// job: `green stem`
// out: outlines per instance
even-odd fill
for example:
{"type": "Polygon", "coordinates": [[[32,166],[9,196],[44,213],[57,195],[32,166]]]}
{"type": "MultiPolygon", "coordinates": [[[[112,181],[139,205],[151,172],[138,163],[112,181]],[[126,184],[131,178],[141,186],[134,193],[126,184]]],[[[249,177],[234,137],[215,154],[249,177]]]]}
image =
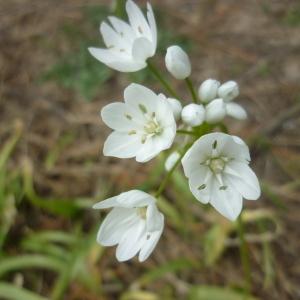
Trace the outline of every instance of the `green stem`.
{"type": "Polygon", "coordinates": [[[177,99],[180,99],[176,92],[173,89],[169,84],[163,77],[154,65],[149,60],[147,63],[149,69],[152,73],[161,83],[165,88],[171,95],[172,96],[177,99]]]}
{"type": "Polygon", "coordinates": [[[237,227],[240,243],[240,253],[243,270],[245,278],[245,293],[246,291],[249,295],[250,294],[251,288],[251,271],[250,266],[249,253],[245,238],[244,231],[243,221],[241,216],[242,214],[238,217],[237,222],[237,227]]]}
{"type": "Polygon", "coordinates": [[[193,85],[193,84],[189,77],[188,76],[185,80],[185,81],[190,92],[192,96],[193,101],[194,103],[198,103],[198,97],[193,85]]]}
{"type": "Polygon", "coordinates": [[[197,133],[193,131],[183,130],[177,130],[176,132],[179,134],[181,134],[194,135],[194,136],[198,134],[197,133]]]}
{"type": "Polygon", "coordinates": [[[155,197],[158,198],[161,194],[165,188],[166,185],[170,179],[173,173],[179,164],[180,164],[181,160],[190,147],[191,147],[192,143],[188,143],[190,144],[187,144],[174,165],[171,169],[167,174],[166,176],[161,183],[156,193],[155,192],[155,197]]]}

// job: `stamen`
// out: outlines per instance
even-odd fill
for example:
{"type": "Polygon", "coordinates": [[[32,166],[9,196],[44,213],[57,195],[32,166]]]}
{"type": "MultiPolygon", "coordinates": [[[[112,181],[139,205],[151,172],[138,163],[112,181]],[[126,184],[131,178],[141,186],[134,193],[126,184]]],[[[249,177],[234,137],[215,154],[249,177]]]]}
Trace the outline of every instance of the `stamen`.
{"type": "Polygon", "coordinates": [[[198,190],[202,190],[206,188],[206,184],[202,184],[202,185],[198,187],[198,190]]]}
{"type": "Polygon", "coordinates": [[[139,25],[138,27],[138,31],[142,34],[143,34],[143,31],[141,27],[139,25]]]}
{"type": "Polygon", "coordinates": [[[133,135],[137,133],[136,130],[131,130],[131,132],[130,130],[128,134],[130,135],[133,135]]]}
{"type": "Polygon", "coordinates": [[[132,116],[128,114],[125,114],[125,116],[128,120],[132,120],[132,116]]]}
{"type": "Polygon", "coordinates": [[[219,190],[225,190],[229,187],[222,185],[224,186],[220,186],[219,190]]]}
{"type": "Polygon", "coordinates": [[[147,108],[142,104],[140,104],[138,105],[140,110],[141,110],[142,113],[146,114],[147,112],[147,108]]]}
{"type": "Polygon", "coordinates": [[[217,145],[217,141],[216,139],[212,145],[213,149],[216,149],[217,145]]]}

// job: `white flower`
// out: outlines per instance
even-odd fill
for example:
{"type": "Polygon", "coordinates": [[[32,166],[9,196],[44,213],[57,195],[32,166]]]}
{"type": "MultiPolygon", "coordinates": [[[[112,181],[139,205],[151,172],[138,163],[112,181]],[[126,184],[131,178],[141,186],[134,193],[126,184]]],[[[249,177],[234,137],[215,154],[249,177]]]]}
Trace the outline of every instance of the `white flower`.
{"type": "Polygon", "coordinates": [[[89,47],[89,52],[97,59],[111,68],[123,72],[134,72],[142,69],[147,66],[146,60],[155,54],[157,43],[157,30],[154,16],[151,5],[147,3],[147,20],[138,6],[131,0],[127,0],[126,5],[126,9],[129,20],[129,24],[113,16],[108,17],[112,27],[105,22],[102,22],[100,29],[103,39],[107,49],[89,47]]]}
{"type": "Polygon", "coordinates": [[[101,117],[105,124],[114,130],[109,136],[105,142],[103,152],[105,156],[112,156],[120,158],[130,158],[135,157],[137,162],[147,162],[163,150],[168,149],[172,144],[176,134],[176,124],[171,107],[166,101],[144,86],[136,84],[131,84],[125,89],[124,94],[125,103],[118,102],[109,104],[104,107],[101,112],[101,117]]]}
{"type": "Polygon", "coordinates": [[[217,123],[223,120],[226,115],[226,106],[223,100],[224,99],[219,98],[217,99],[215,99],[206,105],[205,109],[206,111],[206,121],[209,123],[217,123]]]}
{"type": "Polygon", "coordinates": [[[217,98],[218,89],[220,86],[220,82],[214,79],[207,79],[201,84],[198,90],[198,94],[201,101],[205,103],[207,103],[211,101],[216,98],[217,98]]]}
{"type": "Polygon", "coordinates": [[[203,106],[204,105],[194,104],[196,103],[193,103],[186,105],[183,109],[181,113],[181,118],[184,123],[190,126],[198,126],[202,124],[204,122],[205,118],[205,110],[203,106]]]}
{"type": "Polygon", "coordinates": [[[239,94],[239,89],[238,84],[234,81],[227,81],[219,87],[218,92],[218,96],[227,102],[232,100],[238,96],[239,94]]]}
{"type": "Polygon", "coordinates": [[[255,174],[249,166],[250,156],[248,147],[240,138],[222,133],[212,133],[203,136],[197,140],[184,156],[182,160],[185,175],[188,177],[190,189],[195,197],[202,203],[209,203],[224,216],[231,220],[235,220],[241,212],[242,206],[242,199],[255,200],[259,198],[260,194],[260,188],[258,180],[255,174]]]}
{"type": "Polygon", "coordinates": [[[176,45],[175,45],[168,47],[167,52],[165,58],[165,62],[167,70],[177,79],[181,80],[186,78],[190,76],[191,72],[191,64],[188,56],[184,50],[180,47],[176,45]]]}
{"type": "Polygon", "coordinates": [[[180,153],[177,151],[173,152],[167,157],[167,158],[165,162],[165,167],[166,171],[170,171],[174,166],[180,157],[180,153]]]}
{"type": "Polygon", "coordinates": [[[120,261],[125,261],[130,259],[139,253],[139,261],[141,262],[147,259],[154,249],[162,233],[164,226],[164,215],[158,211],[155,202],[155,198],[144,192],[137,190],[132,190],[127,192],[122,193],[119,195],[100,202],[93,206],[94,209],[100,209],[113,208],[102,223],[98,232],[97,237],[98,243],[104,246],[111,246],[118,245],[116,251],[116,258],[120,261]]]}

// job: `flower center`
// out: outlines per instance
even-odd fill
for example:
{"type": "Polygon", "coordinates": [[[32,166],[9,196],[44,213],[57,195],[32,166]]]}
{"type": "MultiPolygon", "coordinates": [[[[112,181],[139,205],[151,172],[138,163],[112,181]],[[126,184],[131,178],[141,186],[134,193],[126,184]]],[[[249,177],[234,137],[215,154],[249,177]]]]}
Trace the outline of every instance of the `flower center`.
{"type": "Polygon", "coordinates": [[[211,169],[213,173],[218,174],[222,173],[225,167],[225,161],[221,158],[214,158],[210,160],[209,166],[211,169]]]}
{"type": "Polygon", "coordinates": [[[162,131],[162,129],[160,125],[157,121],[155,117],[153,118],[152,118],[148,121],[144,127],[145,132],[148,134],[160,134],[162,131]]]}
{"type": "Polygon", "coordinates": [[[137,213],[140,218],[145,219],[146,219],[146,214],[147,208],[145,207],[139,207],[137,208],[136,209],[137,213]]]}

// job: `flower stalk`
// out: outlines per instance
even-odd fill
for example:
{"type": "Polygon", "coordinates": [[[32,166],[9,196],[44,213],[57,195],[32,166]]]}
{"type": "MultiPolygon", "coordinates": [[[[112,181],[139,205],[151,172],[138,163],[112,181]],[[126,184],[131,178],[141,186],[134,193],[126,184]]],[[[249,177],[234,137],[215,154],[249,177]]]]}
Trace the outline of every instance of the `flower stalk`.
{"type": "Polygon", "coordinates": [[[198,101],[198,97],[193,85],[193,84],[189,77],[188,76],[185,80],[187,86],[191,94],[193,102],[196,103],[200,102],[198,101]]]}
{"type": "Polygon", "coordinates": [[[163,86],[170,94],[173,97],[177,99],[180,99],[178,95],[165,79],[163,77],[158,70],[154,64],[148,60],[147,62],[148,66],[148,68],[150,71],[158,80],[163,86]]]}

